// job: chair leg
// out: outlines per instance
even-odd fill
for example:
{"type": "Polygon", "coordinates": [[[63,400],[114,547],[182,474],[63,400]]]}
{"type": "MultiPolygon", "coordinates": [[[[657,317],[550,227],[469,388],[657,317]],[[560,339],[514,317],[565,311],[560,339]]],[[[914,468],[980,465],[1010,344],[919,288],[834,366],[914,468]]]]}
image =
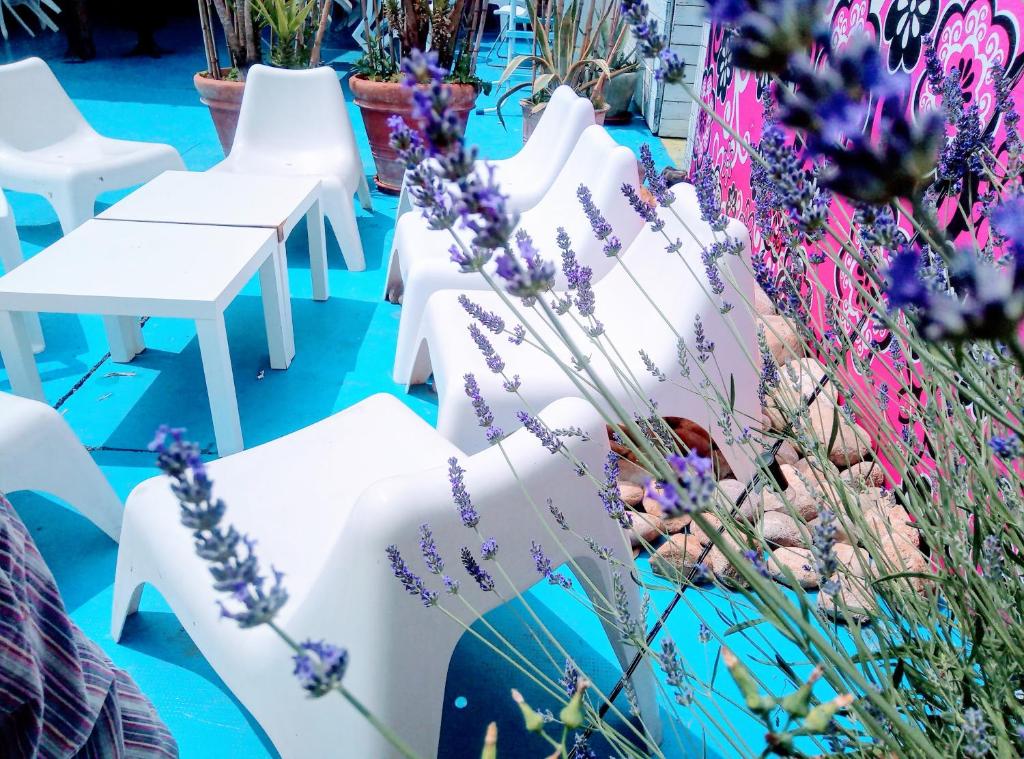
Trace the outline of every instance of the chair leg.
{"type": "MultiPolygon", "coordinates": [[[[654,675],[649,661],[644,657],[630,679],[637,700],[644,729],[654,744],[661,741],[661,724],[658,708],[654,675]]],[[[582,557],[576,561],[585,578],[581,578],[586,593],[595,607],[609,609],[614,603],[614,595],[612,575],[609,563],[589,557],[582,557]]],[[[599,614],[607,636],[624,673],[636,655],[636,648],[622,641],[621,632],[612,620],[613,614],[599,614]]],[[[626,605],[633,619],[641,619],[642,607],[636,585],[627,574],[621,578],[625,589],[626,605]]]]}
{"type": "Polygon", "coordinates": [[[126,529],[119,546],[113,592],[113,599],[111,617],[111,636],[115,642],[119,642],[127,618],[138,611],[143,588],[146,582],[140,562],[144,561],[143,552],[138,550],[138,539],[130,529],[126,529]]]}
{"type": "Polygon", "coordinates": [[[46,482],[40,484],[39,489],[51,494],[70,505],[115,541],[119,542],[123,515],[123,504],[102,472],[74,435],[55,412],[53,422],[55,427],[51,440],[53,447],[50,464],[46,471],[46,482]]]}
{"type": "Polygon", "coordinates": [[[357,193],[358,198],[363,209],[369,211],[373,211],[372,198],[367,179],[365,174],[360,174],[360,178],[357,193]]]}
{"type": "Polygon", "coordinates": [[[95,211],[95,197],[91,195],[84,195],[77,193],[72,190],[58,194],[54,194],[50,201],[58,217],[64,235],[66,235],[85,222],[93,218],[95,211]]]}
{"type": "MultiPolygon", "coordinates": [[[[17,235],[12,229],[10,236],[10,241],[5,244],[4,240],[0,240],[0,263],[5,273],[11,271],[24,261],[17,235]]],[[[22,316],[34,354],[38,354],[45,350],[45,342],[38,314],[26,312],[22,316]]],[[[0,21],[2,21],[2,12],[0,12],[0,21]]]]}
{"type": "Polygon", "coordinates": [[[363,271],[366,267],[363,249],[353,206],[351,199],[342,197],[336,198],[324,199],[325,214],[330,222],[347,267],[349,271],[363,271]]]}

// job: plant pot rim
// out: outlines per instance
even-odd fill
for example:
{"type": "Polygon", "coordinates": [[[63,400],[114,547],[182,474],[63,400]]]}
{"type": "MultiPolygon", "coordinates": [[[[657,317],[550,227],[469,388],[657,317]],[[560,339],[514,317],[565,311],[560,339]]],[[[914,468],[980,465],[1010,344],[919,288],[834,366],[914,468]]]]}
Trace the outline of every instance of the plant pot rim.
{"type": "MultiPolygon", "coordinates": [[[[609,103],[606,102],[600,107],[593,106],[596,113],[607,112],[611,107],[609,103]]],[[[527,98],[522,98],[519,102],[524,109],[528,106],[532,105],[530,100],[527,98]]]]}

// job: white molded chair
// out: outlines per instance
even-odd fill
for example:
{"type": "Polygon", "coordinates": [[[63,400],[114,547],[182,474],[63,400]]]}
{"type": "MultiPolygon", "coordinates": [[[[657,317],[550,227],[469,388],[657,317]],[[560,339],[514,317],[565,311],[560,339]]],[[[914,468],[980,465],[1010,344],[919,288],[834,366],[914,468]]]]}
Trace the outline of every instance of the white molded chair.
{"type": "MultiPolygon", "coordinates": [[[[588,99],[577,96],[570,87],[562,85],[554,91],[533,133],[518,153],[506,159],[496,160],[479,159],[477,165],[480,172],[493,170],[495,178],[504,193],[508,195],[508,205],[511,210],[520,213],[536,206],[546,193],[565,164],[584,130],[595,123],[593,105],[588,99]]],[[[396,219],[396,238],[397,234],[397,219],[414,208],[407,189],[403,182],[396,219]]]]}
{"type": "MultiPolygon", "coordinates": [[[[591,190],[593,201],[625,247],[630,244],[644,224],[621,193],[622,184],[639,185],[637,162],[632,151],[616,143],[602,126],[593,125],[584,131],[561,171],[539,203],[521,215],[519,229],[527,230],[543,256],[558,265],[561,257],[556,242],[559,227],[565,228],[580,263],[591,267],[596,282],[614,267],[616,260],[605,255],[602,242],[595,238],[589,221],[576,197],[578,187],[583,183],[591,190]]],[[[485,279],[477,273],[461,273],[450,260],[451,234],[446,230],[432,231],[419,214],[406,214],[399,221],[396,231],[396,253],[392,258],[388,274],[388,291],[394,292],[401,288],[403,293],[394,375],[396,382],[405,382],[411,371],[417,347],[415,341],[428,297],[438,290],[456,288],[466,291],[489,290],[485,279]]],[[[564,278],[559,269],[558,286],[565,286],[564,278]]],[[[455,229],[467,242],[472,236],[455,229]]],[[[488,264],[493,273],[494,261],[488,264]]]]}
{"type": "MultiPolygon", "coordinates": [[[[681,184],[672,187],[677,199],[673,206],[685,223],[663,209],[658,212],[666,222],[665,234],[682,241],[681,257],[665,252],[666,239],[646,226],[622,255],[623,262],[595,285],[596,317],[603,323],[607,338],[625,363],[646,397],[657,401],[660,414],[692,418],[712,434],[741,482],[754,473],[749,447],[724,441],[716,414],[700,396],[701,364],[691,354],[689,379],[682,378],[676,351],[679,336],[694,351],[694,318],[699,315],[708,338],[715,343],[714,359],[703,364],[723,397],[728,399],[730,374],[735,386],[735,418],[740,428],[754,425],[761,416],[756,392],[758,376],[755,324],[747,303],[753,303],[754,281],[741,256],[725,256],[719,263],[726,289],[721,296],[711,297],[697,239],[706,246],[716,235],[702,220],[693,185],[681,184]],[[661,383],[646,370],[638,355],[642,348],[669,380],[661,383]],[[725,316],[719,312],[721,300],[736,306],[725,316]],[[639,290],[633,276],[647,294],[639,290]]],[[[458,301],[458,289],[435,293],[429,300],[414,343],[416,361],[396,381],[411,384],[424,383],[432,373],[439,400],[437,430],[450,441],[471,452],[484,446],[472,407],[466,401],[462,376],[473,371],[498,425],[507,432],[520,426],[514,414],[523,407],[522,395],[532,408],[539,408],[556,398],[579,395],[577,387],[549,357],[525,343],[515,347],[502,338],[491,338],[507,366],[506,373],[521,375],[521,386],[516,396],[503,390],[501,377],[490,372],[466,329],[471,320],[458,301]]],[[[589,339],[566,317],[560,320],[606,383],[630,409],[642,410],[634,393],[626,391],[602,353],[590,347],[589,339]]],[[[468,292],[470,300],[505,318],[509,330],[518,322],[495,292],[468,292]]],[[[732,220],[725,233],[744,242],[743,258],[749,259],[749,237],[741,222],[732,220]]],[[[540,330],[567,365],[572,365],[569,353],[546,326],[540,330]]],[[[540,317],[528,320],[540,326],[540,317]]]]}
{"type": "Polygon", "coordinates": [[[119,539],[123,509],[121,502],[100,470],[60,414],[44,403],[0,392],[0,492],[9,493],[25,490],[44,492],[55,496],[71,505],[115,541],[119,539]]]}
{"type": "MultiPolygon", "coordinates": [[[[580,540],[558,530],[544,503],[549,496],[561,508],[574,530],[614,549],[619,559],[631,556],[621,528],[605,514],[593,488],[560,455],[551,455],[526,430],[505,440],[504,447],[521,480],[517,481],[497,448],[468,458],[393,396],[375,395],[314,425],[264,445],[213,462],[207,467],[217,496],[229,504],[225,520],[257,541],[260,562],[284,572],[290,598],[277,621],[295,640],[324,639],[349,649],[345,686],[422,757],[436,756],[448,666],[463,628],[438,609],[425,609],[419,599],[407,594],[391,572],[384,548],[394,543],[411,568],[439,593],[442,604],[463,623],[471,624],[477,615],[445,595],[439,578],[426,572],[419,548],[418,525],[429,523],[449,574],[458,579],[469,606],[484,614],[502,602],[495,592],[482,593],[460,566],[459,549],[469,545],[478,556],[479,537],[461,524],[449,488],[447,459],[458,456],[484,535],[498,540],[498,559],[519,593],[541,580],[530,554],[530,541],[538,541],[555,563],[564,558],[552,536],[555,531],[591,583],[576,583],[611,598],[611,569],[580,540]]],[[[292,674],[291,651],[266,627],[243,630],[220,617],[207,566],[195,554],[191,535],[178,521],[179,508],[165,477],[142,482],[128,499],[115,579],[112,633],[119,640],[126,615],[136,611],[143,582],[152,585],[161,593],[211,665],[261,725],[284,759],[339,755],[380,759],[396,755],[369,723],[338,698],[307,699],[292,674]]],[[[564,399],[544,411],[543,418],[553,429],[575,423],[592,432],[590,441],[565,440],[570,451],[599,473],[607,451],[605,427],[592,408],[578,399],[564,399]]],[[[647,726],[656,735],[659,728],[652,671],[644,664],[633,678],[647,726]]],[[[633,653],[616,633],[608,635],[623,668],[633,653]]],[[[515,594],[491,562],[483,562],[504,597],[515,594]]],[[[636,586],[625,576],[629,604],[640,606],[636,586]]]]}
{"type": "MultiPolygon", "coordinates": [[[[24,262],[13,213],[2,192],[0,192],[0,266],[5,274],[24,262]]],[[[46,349],[38,314],[34,313],[26,313],[22,316],[26,321],[33,352],[39,353],[46,349]]]]}
{"type": "Polygon", "coordinates": [[[309,70],[287,70],[255,65],[248,74],[235,138],[229,155],[210,171],[315,176],[321,180],[323,210],[332,227],[349,271],[365,270],[365,261],[352,198],[357,192],[363,209],[372,209],[370,192],[341,87],[335,72],[327,66],[309,70]]]}
{"type": "Polygon", "coordinates": [[[45,62],[38,58],[29,58],[18,62],[0,66],[0,187],[44,196],[53,205],[65,235],[92,217],[97,196],[104,192],[142,184],[166,170],[185,168],[177,151],[169,145],[113,139],[99,135],[85,120],[45,62]]]}

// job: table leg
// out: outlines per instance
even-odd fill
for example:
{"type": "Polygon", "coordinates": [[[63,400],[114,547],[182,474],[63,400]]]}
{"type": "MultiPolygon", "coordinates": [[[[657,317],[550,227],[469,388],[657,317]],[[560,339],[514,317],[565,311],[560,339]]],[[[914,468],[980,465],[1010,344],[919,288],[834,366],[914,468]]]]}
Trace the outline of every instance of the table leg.
{"type": "Polygon", "coordinates": [[[138,317],[128,316],[103,316],[103,321],[109,346],[112,361],[119,363],[127,363],[132,361],[134,357],[145,349],[140,323],[138,317]]]}
{"type": "Polygon", "coordinates": [[[285,305],[290,300],[286,289],[282,293],[280,277],[280,260],[276,252],[266,259],[260,268],[259,273],[261,291],[271,367],[275,369],[287,369],[294,354],[294,345],[293,332],[290,315],[285,305]]]}
{"type": "Polygon", "coordinates": [[[195,320],[218,452],[221,457],[244,450],[236,394],[223,314],[215,318],[195,320]]]}
{"type": "Polygon", "coordinates": [[[35,361],[24,314],[17,312],[0,311],[0,355],[3,359],[13,393],[20,396],[46,402],[39,373],[35,361]]]}
{"type": "Polygon", "coordinates": [[[329,296],[328,267],[326,248],[326,239],[321,199],[317,198],[306,214],[313,295],[314,300],[327,300],[329,296]]]}
{"type": "Polygon", "coordinates": [[[278,243],[277,253],[278,259],[277,267],[279,288],[282,298],[282,305],[283,323],[288,326],[285,332],[285,342],[287,361],[289,362],[294,358],[295,352],[292,306],[286,246],[284,240],[278,243]]]}

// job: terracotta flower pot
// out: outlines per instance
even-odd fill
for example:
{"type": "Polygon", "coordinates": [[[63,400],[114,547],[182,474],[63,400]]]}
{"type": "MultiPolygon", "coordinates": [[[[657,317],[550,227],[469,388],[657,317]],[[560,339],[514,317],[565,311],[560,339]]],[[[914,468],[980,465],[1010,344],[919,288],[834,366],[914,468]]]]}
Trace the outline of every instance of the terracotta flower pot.
{"type": "MultiPolygon", "coordinates": [[[[208,107],[223,150],[226,156],[230,151],[237,126],[245,84],[244,81],[231,81],[227,79],[215,80],[200,73],[194,75],[194,85],[199,93],[201,102],[208,107]]],[[[226,75],[228,70],[223,70],[221,74],[226,75]]]]}
{"type": "MultiPolygon", "coordinates": [[[[360,109],[376,166],[375,182],[382,191],[393,194],[400,192],[405,169],[396,152],[390,145],[390,130],[387,124],[388,118],[393,115],[400,115],[411,128],[418,131],[418,126],[412,116],[412,95],[397,82],[381,82],[369,80],[360,75],[354,75],[348,81],[357,105],[360,109]]],[[[463,127],[475,106],[477,91],[474,86],[467,84],[452,84],[452,107],[463,127]]]]}
{"type": "MultiPolygon", "coordinates": [[[[526,143],[542,117],[544,110],[532,112],[534,105],[532,102],[526,99],[521,99],[520,103],[523,115],[523,143],[526,143]]],[[[605,123],[605,117],[609,110],[608,104],[599,109],[595,109],[595,123],[601,125],[605,123]]]]}

